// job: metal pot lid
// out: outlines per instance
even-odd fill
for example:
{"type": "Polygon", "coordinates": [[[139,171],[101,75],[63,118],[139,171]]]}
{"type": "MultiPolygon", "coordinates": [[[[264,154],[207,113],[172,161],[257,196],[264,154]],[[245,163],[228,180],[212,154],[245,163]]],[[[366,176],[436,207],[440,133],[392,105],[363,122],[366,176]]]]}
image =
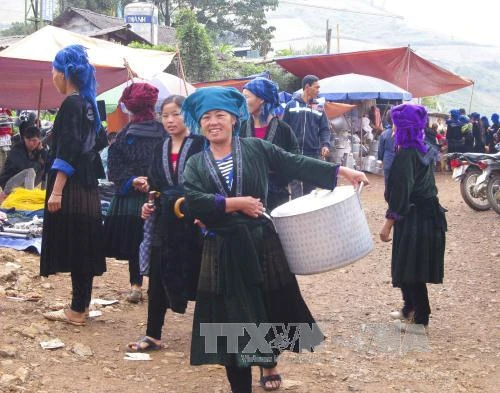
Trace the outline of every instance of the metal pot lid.
{"type": "Polygon", "coordinates": [[[340,203],[355,194],[354,188],[351,186],[338,186],[333,191],[321,189],[314,190],[309,194],[290,201],[277,207],[271,212],[271,216],[275,218],[295,216],[315,211],[340,203]]]}

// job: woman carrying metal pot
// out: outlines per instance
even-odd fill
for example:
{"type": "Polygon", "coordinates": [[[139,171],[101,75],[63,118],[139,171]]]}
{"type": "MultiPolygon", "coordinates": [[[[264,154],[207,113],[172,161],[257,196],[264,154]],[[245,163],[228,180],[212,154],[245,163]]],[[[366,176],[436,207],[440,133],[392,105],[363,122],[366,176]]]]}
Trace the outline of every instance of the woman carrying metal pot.
{"type": "MultiPolygon", "coordinates": [[[[295,134],[289,125],[273,115],[273,111],[280,105],[277,85],[269,79],[261,77],[257,77],[243,86],[243,95],[245,96],[249,113],[252,116],[246,121],[242,121],[240,137],[256,137],[270,142],[293,154],[297,154],[300,152],[295,134]]],[[[267,207],[269,211],[289,200],[288,183],[293,179],[288,179],[282,175],[271,171],[269,174],[269,182],[267,200],[267,207]]]]}
{"type": "Polygon", "coordinates": [[[157,200],[156,206],[145,203],[142,207],[142,219],[151,220],[152,228],[144,233],[144,241],[141,245],[141,270],[149,276],[148,301],[148,312],[146,334],[137,341],[127,345],[130,350],[140,352],[160,349],[163,323],[168,309],[180,314],[184,314],[189,300],[195,300],[201,256],[201,231],[187,211],[174,213],[184,194],[183,184],[185,163],[191,156],[203,150],[205,139],[201,135],[191,135],[184,123],[180,111],[185,97],[174,95],[167,98],[162,104],[160,112],[163,126],[168,131],[168,136],[163,143],[156,146],[148,176],[148,187],[150,191],[155,190],[160,191],[160,196],[157,200]],[[149,246],[144,245],[149,235],[151,238],[149,246]],[[149,259],[149,265],[143,259],[149,259]]]}
{"type": "Polygon", "coordinates": [[[444,272],[445,233],[447,226],[444,209],[440,206],[437,196],[438,192],[435,184],[434,173],[434,161],[437,154],[437,148],[424,142],[424,128],[427,122],[427,112],[423,106],[409,104],[405,104],[392,108],[391,113],[395,131],[396,156],[390,171],[385,194],[385,198],[389,205],[384,226],[380,233],[381,241],[390,242],[390,233],[394,226],[391,268],[393,286],[401,288],[404,305],[402,309],[391,313],[391,318],[422,325],[402,324],[401,329],[415,333],[426,333],[429,321],[430,309],[426,283],[442,283],[444,272]]]}
{"type": "Polygon", "coordinates": [[[281,385],[281,378],[276,368],[278,355],[284,350],[300,351],[305,349],[311,350],[322,342],[324,338],[302,297],[295,277],[290,271],[279,239],[271,221],[266,214],[266,202],[270,170],[329,189],[336,188],[338,174],[355,186],[368,180],[363,173],[318,160],[290,153],[262,139],[238,137],[241,122],[248,119],[245,97],[234,88],[200,88],[187,98],[182,107],[185,123],[192,132],[200,129],[209,142],[208,148],[189,159],[184,174],[184,184],[187,204],[192,215],[202,221],[206,228],[194,318],[191,346],[191,365],[220,364],[225,366],[228,379],[233,393],[251,393],[251,365],[261,366],[260,383],[265,390],[278,390],[281,385]],[[308,340],[295,340],[294,335],[304,333],[300,326],[309,328],[308,340]]]}

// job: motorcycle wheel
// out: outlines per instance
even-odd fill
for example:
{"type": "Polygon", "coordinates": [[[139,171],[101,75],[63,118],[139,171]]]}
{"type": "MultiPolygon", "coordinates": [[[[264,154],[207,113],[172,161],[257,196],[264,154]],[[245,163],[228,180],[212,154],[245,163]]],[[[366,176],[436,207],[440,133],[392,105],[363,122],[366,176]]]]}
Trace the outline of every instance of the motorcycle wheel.
{"type": "Polygon", "coordinates": [[[475,184],[478,176],[480,176],[482,172],[480,170],[472,169],[465,174],[461,181],[460,185],[460,189],[462,197],[467,205],[474,210],[479,211],[485,211],[490,209],[490,203],[486,197],[482,198],[475,198],[471,193],[471,189],[475,184]]]}
{"type": "Polygon", "coordinates": [[[493,174],[490,178],[488,182],[487,189],[487,197],[491,207],[495,210],[497,214],[500,214],[500,174],[493,174]]]}

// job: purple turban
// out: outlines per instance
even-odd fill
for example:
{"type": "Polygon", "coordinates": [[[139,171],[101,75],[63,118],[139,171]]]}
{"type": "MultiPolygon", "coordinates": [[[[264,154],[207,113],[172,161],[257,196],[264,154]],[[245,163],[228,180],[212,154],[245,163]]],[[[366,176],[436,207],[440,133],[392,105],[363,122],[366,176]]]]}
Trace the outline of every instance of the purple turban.
{"type": "Polygon", "coordinates": [[[427,153],[427,148],[424,142],[424,129],[427,123],[427,111],[423,106],[410,104],[402,104],[391,109],[391,117],[396,128],[395,137],[395,142],[397,146],[404,148],[415,148],[423,153],[427,153]]]}

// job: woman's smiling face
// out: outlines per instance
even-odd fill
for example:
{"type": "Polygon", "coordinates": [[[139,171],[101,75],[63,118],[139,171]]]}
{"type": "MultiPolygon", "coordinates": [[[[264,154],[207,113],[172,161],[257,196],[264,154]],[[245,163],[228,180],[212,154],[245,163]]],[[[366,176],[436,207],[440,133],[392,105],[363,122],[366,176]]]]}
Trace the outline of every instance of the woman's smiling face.
{"type": "Polygon", "coordinates": [[[203,114],[200,120],[200,125],[204,136],[212,143],[217,144],[226,142],[232,138],[232,134],[233,128],[236,123],[236,119],[234,115],[222,110],[212,110],[203,114]]]}

